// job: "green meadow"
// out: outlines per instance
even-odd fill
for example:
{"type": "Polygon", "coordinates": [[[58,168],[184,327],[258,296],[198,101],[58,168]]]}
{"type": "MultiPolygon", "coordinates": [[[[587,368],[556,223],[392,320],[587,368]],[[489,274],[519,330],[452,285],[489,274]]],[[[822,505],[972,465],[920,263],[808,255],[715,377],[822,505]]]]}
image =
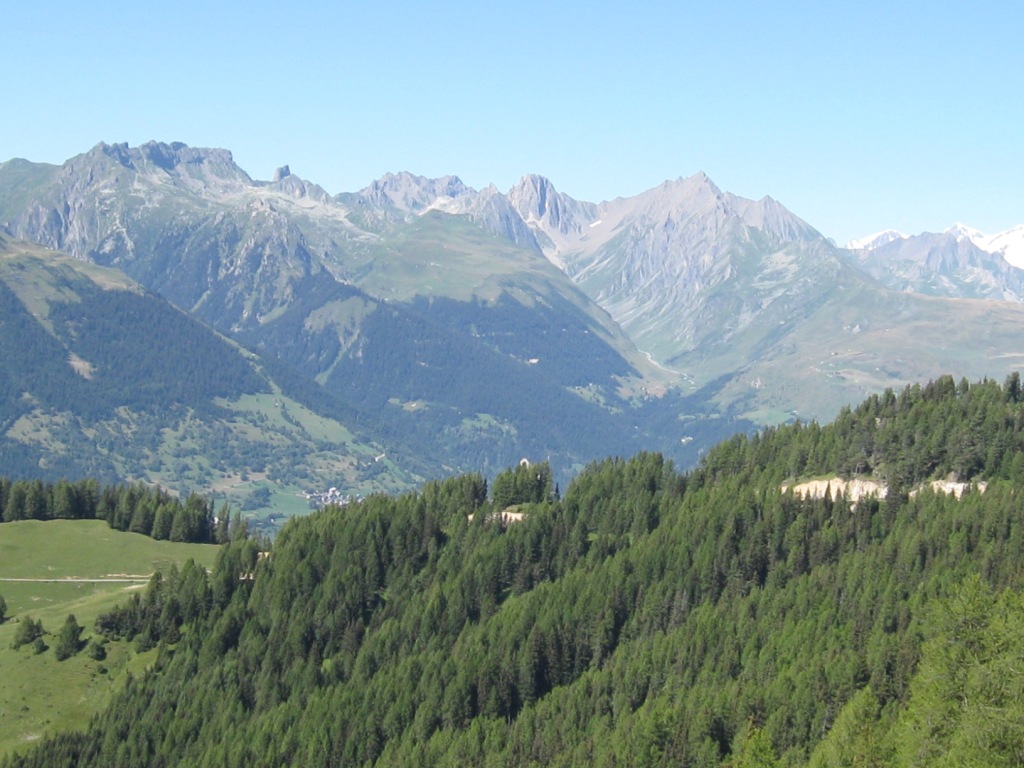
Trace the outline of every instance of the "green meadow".
{"type": "Polygon", "coordinates": [[[156,650],[136,655],[130,643],[107,643],[107,659],[94,661],[86,651],[96,617],[145,586],[151,573],[191,559],[208,567],[213,565],[217,546],[157,541],[138,534],[113,531],[101,520],[60,520],[56,521],[25,521],[0,524],[0,592],[7,604],[7,617],[0,630],[0,755],[55,731],[84,727],[91,715],[102,707],[129,673],[139,674],[154,660],[156,650]],[[55,636],[69,614],[74,614],[82,628],[83,651],[65,661],[57,661],[54,652],[55,636]],[[47,633],[43,639],[50,648],[38,655],[29,644],[17,650],[11,648],[19,620],[26,617],[41,621],[47,633]],[[123,579],[119,581],[88,581],[103,579],[123,579]]]}

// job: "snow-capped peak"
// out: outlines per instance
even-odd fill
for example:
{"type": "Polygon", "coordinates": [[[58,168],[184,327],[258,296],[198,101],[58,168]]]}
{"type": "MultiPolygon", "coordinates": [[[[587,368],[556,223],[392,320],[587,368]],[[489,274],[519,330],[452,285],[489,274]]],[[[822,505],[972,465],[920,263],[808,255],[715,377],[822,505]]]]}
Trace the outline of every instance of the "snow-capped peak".
{"type": "MultiPolygon", "coordinates": [[[[1014,267],[1024,269],[1024,224],[996,234],[987,235],[974,228],[958,222],[946,230],[943,234],[951,235],[959,241],[968,241],[985,252],[1002,255],[1005,260],[1014,267]]],[[[899,239],[907,239],[908,236],[895,230],[885,230],[866,237],[850,241],[844,247],[851,250],[874,250],[899,239]]]]}
{"type": "Polygon", "coordinates": [[[902,239],[906,239],[907,235],[897,231],[889,229],[868,236],[863,238],[852,240],[845,245],[845,248],[851,250],[873,250],[894,241],[902,239]]]}
{"type": "Polygon", "coordinates": [[[1001,253],[1007,262],[1015,267],[1024,269],[1024,225],[1019,225],[1003,232],[988,236],[983,236],[982,242],[976,243],[983,249],[992,253],[1001,253]]]}
{"type": "Polygon", "coordinates": [[[957,240],[967,240],[980,246],[981,242],[985,239],[985,235],[978,230],[958,222],[946,230],[944,234],[954,235],[957,240]]]}
{"type": "Polygon", "coordinates": [[[952,234],[959,240],[968,240],[982,250],[992,254],[999,254],[1010,264],[1015,267],[1024,269],[1024,225],[1020,225],[1005,231],[991,235],[987,235],[971,227],[958,223],[946,230],[946,234],[952,234]]]}

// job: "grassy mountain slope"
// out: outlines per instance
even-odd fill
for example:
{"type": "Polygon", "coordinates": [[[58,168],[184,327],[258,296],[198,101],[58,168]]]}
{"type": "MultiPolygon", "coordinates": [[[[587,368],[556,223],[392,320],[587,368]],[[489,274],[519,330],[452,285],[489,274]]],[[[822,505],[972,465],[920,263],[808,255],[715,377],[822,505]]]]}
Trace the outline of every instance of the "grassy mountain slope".
{"type": "MultiPolygon", "coordinates": [[[[82,728],[124,683],[127,672],[140,675],[156,653],[135,654],[128,643],[111,643],[106,646],[107,656],[102,662],[89,658],[85,652],[58,663],[52,650],[36,655],[31,648],[11,649],[18,622],[26,616],[42,621],[44,628],[55,635],[70,612],[86,630],[82,640],[89,641],[96,616],[125,600],[130,591],[145,586],[151,573],[191,559],[208,568],[214,565],[216,546],[160,542],[141,535],[111,530],[103,520],[61,520],[16,522],[0,524],[0,593],[8,604],[7,621],[0,626],[0,679],[5,680],[0,692],[0,752],[7,753],[51,733],[70,728],[82,728]],[[120,578],[135,575],[136,583],[80,581],[86,579],[120,578]]],[[[53,636],[45,638],[52,647],[53,636]]]]}
{"type": "Polygon", "coordinates": [[[715,399],[738,409],[757,422],[772,423],[797,415],[804,419],[829,417],[844,403],[852,403],[888,387],[926,381],[954,368],[970,378],[999,377],[1024,365],[1024,349],[1018,332],[1024,322],[1024,307],[1017,303],[930,297],[885,289],[838,263],[827,280],[814,286],[815,298],[788,299],[761,311],[757,321],[734,335],[724,334],[672,359],[672,365],[719,374],[726,378],[715,399]]]}
{"type": "MultiPolygon", "coordinates": [[[[242,554],[226,557],[211,578],[218,598],[209,613],[131,690],[116,698],[85,734],[66,734],[14,763],[21,766],[148,764],[160,761],[205,765],[681,765],[807,764],[826,735],[857,720],[867,741],[905,719],[919,748],[892,757],[895,765],[915,765],[944,748],[958,709],[957,681],[981,635],[944,634],[962,624],[935,624],[936,603],[969,593],[972,578],[994,588],[1024,589],[1019,491],[1024,478],[1023,405],[1019,377],[970,385],[947,378],[871,398],[829,426],[795,424],[724,442],[691,473],[679,474],[654,453],[592,465],[557,499],[512,493],[537,470],[522,467],[494,484],[525,520],[509,524],[486,496],[482,478],[470,476],[429,484],[420,492],[291,520],[249,581],[242,554]],[[866,473],[889,486],[886,499],[801,498],[781,487],[804,476],[866,473]],[[923,695],[920,674],[936,668],[928,637],[947,638],[943,677],[923,695]],[[964,481],[987,480],[958,498],[918,487],[952,474],[964,481]],[[928,717],[936,728],[913,730],[928,717]]],[[[991,760],[1004,759],[1023,734],[1018,721],[987,747],[991,760]]],[[[1024,658],[999,651],[1000,664],[1018,676],[1024,658]]],[[[981,598],[974,616],[994,616],[993,601],[981,598]]],[[[985,702],[999,697],[968,682],[985,702]]]]}

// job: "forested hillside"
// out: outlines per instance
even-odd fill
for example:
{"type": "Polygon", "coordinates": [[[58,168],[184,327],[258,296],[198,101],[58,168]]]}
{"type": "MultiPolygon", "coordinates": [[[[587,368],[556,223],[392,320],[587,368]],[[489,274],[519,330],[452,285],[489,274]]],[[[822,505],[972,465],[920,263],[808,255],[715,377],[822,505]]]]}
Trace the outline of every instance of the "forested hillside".
{"type": "Polygon", "coordinates": [[[827,426],[794,424],[720,443],[693,472],[679,473],[657,453],[593,463],[559,496],[546,465],[517,467],[496,479],[490,495],[483,477],[471,475],[427,484],[420,492],[393,498],[382,496],[289,521],[266,557],[250,539],[228,543],[210,577],[153,581],[145,595],[97,623],[98,631],[160,643],[159,661],[149,673],[132,681],[85,733],[62,734],[7,762],[6,766],[227,765],[531,766],[1018,765],[1024,758],[1024,518],[1019,497],[1024,479],[1024,404],[1018,375],[1004,382],[957,383],[951,378],[873,397],[827,426]],[[889,487],[885,499],[803,498],[782,487],[802,478],[867,475],[889,487]],[[968,485],[962,496],[937,492],[925,481],[954,478],[968,485]]]}
{"type": "Polygon", "coordinates": [[[90,477],[103,482],[145,481],[186,495],[197,487],[241,505],[263,494],[292,513],[306,509],[296,496],[301,489],[342,486],[353,494],[408,488],[419,480],[410,467],[431,465],[389,440],[386,460],[374,460],[384,452],[376,425],[285,364],[256,356],[118,273],[0,235],[0,419],[0,471],[11,477],[55,481],[63,477],[90,477]]]}

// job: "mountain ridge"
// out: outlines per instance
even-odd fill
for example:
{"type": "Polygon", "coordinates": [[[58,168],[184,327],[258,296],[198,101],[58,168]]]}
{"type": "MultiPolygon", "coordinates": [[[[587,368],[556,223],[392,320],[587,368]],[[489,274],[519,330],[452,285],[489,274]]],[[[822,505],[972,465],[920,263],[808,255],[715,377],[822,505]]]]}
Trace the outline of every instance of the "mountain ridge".
{"type": "Polygon", "coordinates": [[[153,144],[137,148],[101,144],[54,171],[30,166],[0,169],[0,224],[20,237],[65,248],[82,262],[112,267],[261,356],[265,364],[288,370],[338,403],[354,406],[355,426],[370,427],[400,464],[420,477],[461,468],[493,471],[525,456],[551,458],[561,478],[607,452],[628,452],[645,435],[680,456],[699,447],[682,448],[681,436],[727,428],[730,419],[712,419],[699,407],[682,408],[666,422],[661,401],[675,375],[648,362],[616,323],[543,255],[506,199],[492,188],[467,193],[455,178],[436,183],[410,174],[394,175],[362,195],[333,198],[281,167],[271,182],[254,181],[236,166],[229,153],[153,144]],[[440,192],[459,194],[470,213],[450,215],[429,206],[440,192]],[[561,434],[556,425],[570,414],[583,428],[561,434]],[[23,195],[14,181],[31,182],[23,195]]]}
{"type": "MultiPolygon", "coordinates": [[[[952,235],[959,240],[967,240],[989,254],[1002,256],[1012,267],[1024,269],[1024,223],[991,235],[987,235],[970,226],[957,222],[940,234],[952,235]]],[[[851,250],[872,250],[898,239],[906,239],[912,236],[893,230],[884,231],[848,242],[845,247],[851,250]]],[[[917,237],[923,237],[940,233],[923,232],[917,237]]]]}
{"type": "MultiPolygon", "coordinates": [[[[636,196],[595,203],[574,200],[538,174],[526,174],[506,192],[473,189],[454,176],[431,179],[406,172],[385,175],[358,192],[328,195],[320,187],[279,169],[273,182],[255,181],[236,166],[229,152],[150,144],[137,149],[102,144],[58,169],[0,166],[0,224],[16,235],[67,249],[77,257],[115,266],[223,331],[240,334],[270,352],[294,361],[297,348],[307,350],[304,374],[329,384],[335,371],[352,370],[347,357],[374,349],[359,332],[371,305],[403,309],[422,298],[461,301],[444,309],[451,332],[508,296],[524,307],[556,304],[573,316],[578,340],[596,333],[633,367],[629,376],[595,371],[585,397],[615,413],[653,392],[697,393],[715,411],[773,421],[800,414],[821,419],[879,386],[897,386],[963,366],[967,376],[1000,375],[1013,349],[1008,333],[1014,310],[997,306],[997,340],[990,346],[965,348],[970,335],[993,337],[970,305],[918,301],[921,291],[950,302],[966,297],[1013,299],[1022,295],[1013,272],[993,277],[997,262],[976,259],[967,275],[948,274],[953,262],[926,258],[920,274],[892,274],[839,247],[770,196],[754,201],[721,191],[704,172],[667,181],[636,196]],[[955,344],[905,355],[897,306],[929,326],[928,337],[955,339],[955,344]],[[800,392],[823,370],[831,372],[809,400],[800,392]],[[353,288],[366,294],[355,303],[331,302],[328,293],[351,297],[353,288]],[[297,344],[273,328],[287,316],[297,344]],[[859,328],[858,351],[848,351],[848,328],[859,328]],[[834,355],[853,366],[833,371],[834,355]],[[321,295],[322,306],[305,305],[311,294],[321,295]],[[146,172],[136,179],[125,161],[146,172]],[[457,320],[451,308],[469,313],[457,320]]],[[[499,335],[479,340],[500,350],[499,335]]]]}

